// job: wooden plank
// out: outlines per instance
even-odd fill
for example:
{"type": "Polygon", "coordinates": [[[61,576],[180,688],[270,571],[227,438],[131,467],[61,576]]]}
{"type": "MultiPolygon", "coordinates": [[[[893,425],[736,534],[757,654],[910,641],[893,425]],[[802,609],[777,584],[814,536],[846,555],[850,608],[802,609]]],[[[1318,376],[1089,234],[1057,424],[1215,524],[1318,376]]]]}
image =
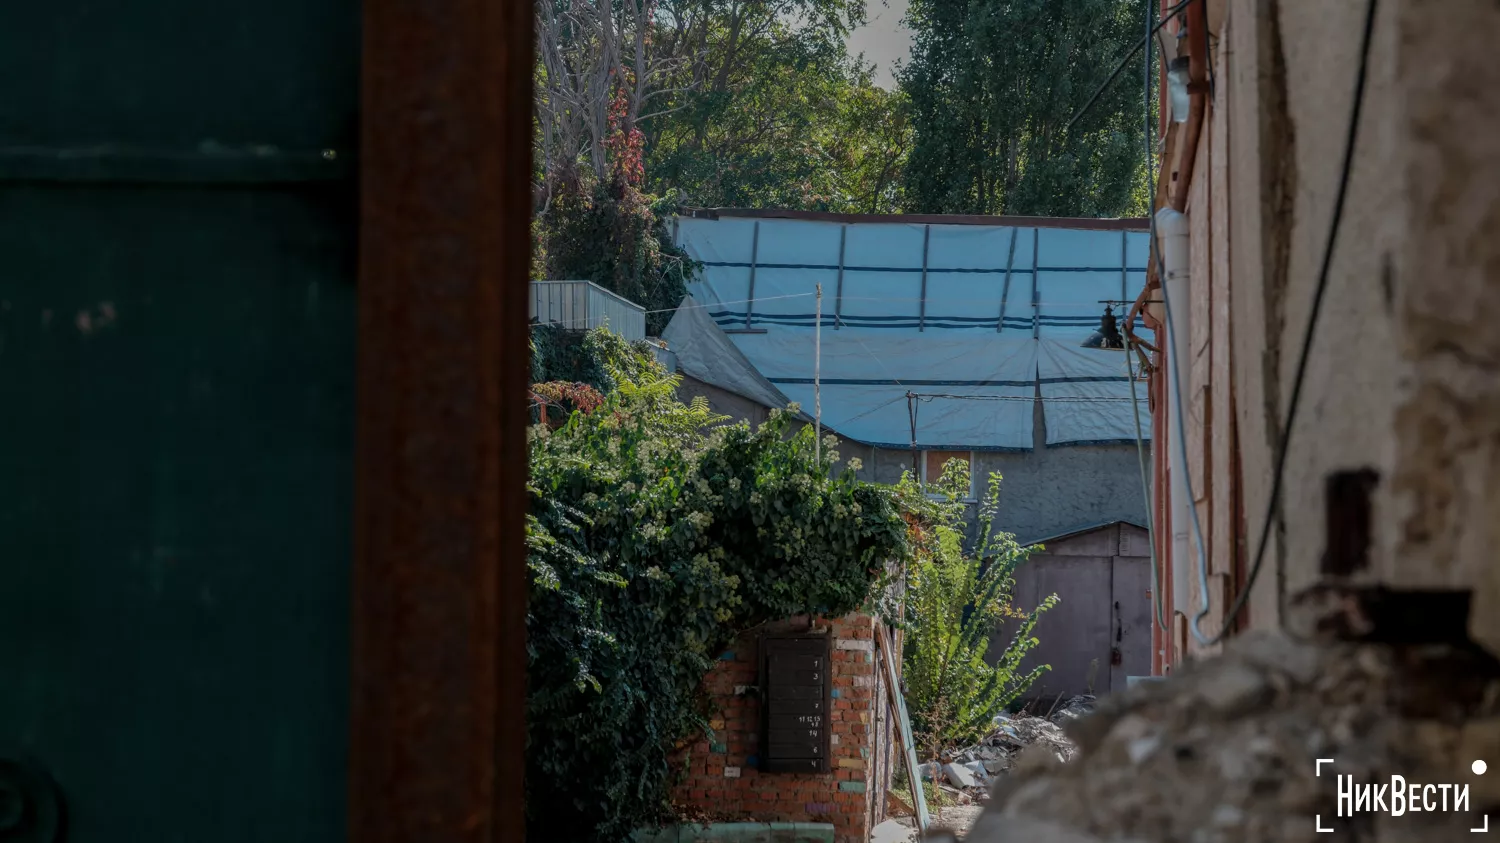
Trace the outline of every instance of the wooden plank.
{"type": "Polygon", "coordinates": [[[1012,275],[1015,249],[1019,229],[1012,228],[1002,292],[999,315],[997,323],[997,333],[1002,332],[1012,275]]]}
{"type": "Polygon", "coordinates": [[[525,670],[526,571],[524,537],[528,368],[527,282],[531,188],[528,167],[533,128],[513,116],[530,108],[533,61],[531,5],[458,0],[364,0],[360,123],[359,366],[347,840],[365,843],[495,843],[524,837],[525,670]]]}
{"type": "Polygon", "coordinates": [[[908,714],[903,696],[900,691],[890,641],[883,624],[876,624],[876,633],[883,656],[881,662],[892,704],[895,709],[902,742],[905,750],[906,772],[912,792],[913,805],[917,815],[919,831],[925,836],[930,826],[930,818],[921,786],[921,778],[908,714]]]}
{"type": "Polygon", "coordinates": [[[745,330],[752,330],[752,323],[755,300],[755,286],[758,257],[759,221],[754,224],[752,236],[752,252],[749,270],[748,292],[746,305],[745,330]]]}

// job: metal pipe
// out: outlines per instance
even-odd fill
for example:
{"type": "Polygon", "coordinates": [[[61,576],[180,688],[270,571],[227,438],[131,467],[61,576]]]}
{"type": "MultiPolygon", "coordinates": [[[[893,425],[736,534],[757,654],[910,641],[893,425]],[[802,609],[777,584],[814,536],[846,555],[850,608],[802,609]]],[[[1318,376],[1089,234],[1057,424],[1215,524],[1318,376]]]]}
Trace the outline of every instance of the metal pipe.
{"type": "Polygon", "coordinates": [[[749,270],[748,292],[746,306],[745,327],[746,331],[752,328],[752,323],[755,299],[755,290],[756,272],[758,257],[758,239],[760,224],[758,220],[754,223],[752,237],[752,252],[749,270]]]}
{"type": "Polygon", "coordinates": [[[835,330],[839,330],[841,320],[845,257],[846,253],[847,225],[840,227],[839,265],[837,278],[834,326],[835,330]]]}
{"type": "MultiPolygon", "coordinates": [[[[1168,308],[1167,339],[1162,345],[1166,353],[1165,382],[1167,419],[1177,419],[1187,409],[1179,403],[1185,398],[1186,390],[1172,388],[1174,380],[1185,379],[1190,372],[1190,354],[1189,291],[1190,287],[1189,230],[1187,217],[1169,207],[1157,213],[1157,230],[1160,242],[1167,301],[1176,304],[1168,308]]],[[[1170,489],[1171,557],[1174,569],[1172,592],[1174,606],[1186,608],[1190,603],[1188,572],[1193,570],[1191,563],[1192,516],[1185,442],[1181,441],[1180,432],[1185,426],[1168,424],[1163,432],[1174,444],[1167,452],[1170,489]]]]}
{"type": "Polygon", "coordinates": [[[816,288],[815,323],[814,397],[815,401],[815,462],[821,460],[821,404],[820,381],[821,357],[822,293],[822,285],[817,283],[816,288]]]}

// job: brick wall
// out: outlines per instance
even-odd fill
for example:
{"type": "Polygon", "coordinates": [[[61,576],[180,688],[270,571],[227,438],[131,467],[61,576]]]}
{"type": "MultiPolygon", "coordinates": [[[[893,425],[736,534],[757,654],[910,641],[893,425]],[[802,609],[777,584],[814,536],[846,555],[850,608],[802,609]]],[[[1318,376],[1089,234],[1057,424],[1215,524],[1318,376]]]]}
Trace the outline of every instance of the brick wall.
{"type": "Polygon", "coordinates": [[[757,769],[760,722],[758,642],[762,634],[809,629],[809,620],[794,620],[765,626],[741,637],[706,679],[706,689],[719,711],[711,723],[711,736],[681,750],[676,767],[686,773],[673,794],[676,805],[720,816],[763,821],[804,821],[833,823],[837,843],[865,843],[870,828],[884,818],[884,795],[891,769],[888,741],[893,725],[878,658],[883,658],[875,643],[875,619],[858,613],[837,619],[818,619],[810,623],[813,630],[831,628],[833,639],[830,727],[832,773],[823,774],[763,774],[757,769]]]}

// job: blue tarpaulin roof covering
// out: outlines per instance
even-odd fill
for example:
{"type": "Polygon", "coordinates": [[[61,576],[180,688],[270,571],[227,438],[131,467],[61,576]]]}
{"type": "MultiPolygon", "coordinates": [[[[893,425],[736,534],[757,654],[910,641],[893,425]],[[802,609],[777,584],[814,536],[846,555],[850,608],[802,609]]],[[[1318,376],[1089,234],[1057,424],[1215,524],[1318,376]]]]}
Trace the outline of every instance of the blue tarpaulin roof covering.
{"type": "MultiPolygon", "coordinates": [[[[1086,221],[1027,221],[1027,225],[861,222],[735,217],[722,212],[715,218],[680,218],[675,225],[677,242],[704,268],[664,334],[685,374],[764,403],[798,402],[806,413],[813,411],[816,287],[822,284],[821,397],[823,425],[849,438],[877,446],[910,448],[912,422],[906,393],[917,393],[917,447],[930,449],[1031,450],[1033,442],[1033,398],[1042,396],[1048,445],[1134,441],[1137,428],[1124,352],[1081,348],[1100,322],[1104,301],[1134,301],[1144,284],[1150,234],[1106,220],[1092,230],[1086,221]]],[[[1145,390],[1137,384],[1139,412],[1146,419],[1145,390]]]]}

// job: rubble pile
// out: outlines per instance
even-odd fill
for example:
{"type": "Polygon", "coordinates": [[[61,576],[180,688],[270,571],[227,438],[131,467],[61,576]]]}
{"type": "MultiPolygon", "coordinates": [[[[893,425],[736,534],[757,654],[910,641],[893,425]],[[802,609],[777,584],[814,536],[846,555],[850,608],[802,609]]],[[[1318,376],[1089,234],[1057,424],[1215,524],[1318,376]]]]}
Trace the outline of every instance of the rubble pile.
{"type": "MultiPolygon", "coordinates": [[[[1222,656],[1192,664],[1166,682],[1145,683],[1101,702],[1091,716],[1065,716],[1066,736],[1053,740],[1050,721],[1001,724],[1007,765],[1011,744],[1026,745],[965,839],[971,843],[1047,840],[1053,843],[1272,843],[1329,840],[1316,826],[1341,830],[1344,839],[1390,842],[1429,839],[1466,839],[1488,811],[1500,811],[1500,664],[1477,649],[1444,645],[1400,648],[1370,644],[1307,644],[1267,632],[1236,639],[1222,656]],[[1469,809],[1394,815],[1370,810],[1338,818],[1338,775],[1352,775],[1355,783],[1389,784],[1395,774],[1409,782],[1469,786],[1469,809]],[[1492,775],[1475,773],[1474,759],[1489,759],[1492,775]],[[1316,759],[1334,759],[1319,770],[1316,759]]],[[[1500,815],[1490,822],[1499,831],[1500,815]]]]}
{"type": "Polygon", "coordinates": [[[1061,725],[1085,716],[1095,708],[1096,700],[1091,696],[1076,696],[1048,717],[1022,715],[1001,715],[996,718],[996,729],[982,743],[957,751],[953,757],[957,763],[982,772],[981,776],[986,779],[1009,770],[1022,750],[1034,746],[1044,747],[1061,761],[1068,761],[1075,753],[1075,744],[1065,733],[1061,725]]]}
{"type": "Polygon", "coordinates": [[[994,731],[980,743],[949,753],[920,765],[923,778],[933,782],[949,803],[961,806],[988,801],[990,790],[997,778],[1014,767],[1021,752],[1030,747],[1040,747],[1060,761],[1067,761],[1074,755],[1075,747],[1059,724],[1072,721],[1092,711],[1096,702],[1093,696],[1077,696],[1045,717],[1022,714],[996,716],[994,731]]]}

